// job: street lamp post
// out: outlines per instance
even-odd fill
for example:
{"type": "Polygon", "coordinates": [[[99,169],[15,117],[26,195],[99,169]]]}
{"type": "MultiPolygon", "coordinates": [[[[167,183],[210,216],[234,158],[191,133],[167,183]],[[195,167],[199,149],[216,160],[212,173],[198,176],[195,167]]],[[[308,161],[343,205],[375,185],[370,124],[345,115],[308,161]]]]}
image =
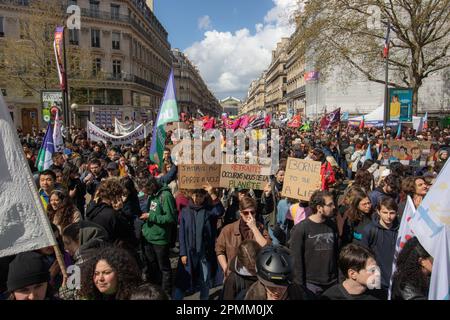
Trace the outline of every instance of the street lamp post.
{"type": "Polygon", "coordinates": [[[77,125],[76,120],[76,113],[79,106],[77,105],[79,104],[74,103],[71,105],[71,109],[73,114],[73,124],[76,128],[77,125]]]}

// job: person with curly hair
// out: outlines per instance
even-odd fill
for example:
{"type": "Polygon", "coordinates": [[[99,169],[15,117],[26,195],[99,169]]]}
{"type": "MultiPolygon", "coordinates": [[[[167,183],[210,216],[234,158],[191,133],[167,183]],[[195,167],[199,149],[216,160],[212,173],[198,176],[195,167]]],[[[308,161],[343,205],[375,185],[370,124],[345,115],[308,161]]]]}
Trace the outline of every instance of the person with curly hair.
{"type": "Polygon", "coordinates": [[[86,211],[86,220],[93,222],[101,226],[107,231],[109,238],[112,242],[123,242],[133,244],[135,240],[134,230],[122,213],[121,210],[123,207],[123,196],[125,195],[125,191],[121,183],[119,178],[109,178],[102,181],[97,190],[94,198],[89,205],[86,211]]]}
{"type": "Polygon", "coordinates": [[[49,205],[47,208],[47,212],[49,220],[58,227],[60,234],[64,228],[73,223],[80,221],[81,215],[79,211],[76,206],[72,202],[70,196],[66,192],[59,190],[55,190],[51,192],[49,205]]]}
{"type": "Polygon", "coordinates": [[[130,299],[131,294],[140,284],[140,271],[136,261],[126,250],[112,246],[102,248],[98,251],[97,255],[83,266],[80,293],[83,298],[90,300],[126,300],[130,299]]]}
{"type": "Polygon", "coordinates": [[[359,169],[356,173],[354,182],[351,186],[357,186],[361,188],[367,192],[371,192],[373,188],[374,184],[374,177],[372,173],[365,169],[359,169]]]}
{"type": "Polygon", "coordinates": [[[433,263],[433,259],[427,251],[422,246],[415,236],[406,243],[399,255],[396,264],[396,270],[393,277],[391,300],[427,300],[433,263]]]}
{"type": "Polygon", "coordinates": [[[416,208],[418,208],[422,202],[426,195],[429,189],[429,185],[425,182],[424,178],[420,176],[414,177],[408,177],[402,181],[401,188],[404,196],[403,201],[400,202],[399,207],[399,219],[401,220],[406,204],[406,196],[410,196],[413,201],[416,208]]]}

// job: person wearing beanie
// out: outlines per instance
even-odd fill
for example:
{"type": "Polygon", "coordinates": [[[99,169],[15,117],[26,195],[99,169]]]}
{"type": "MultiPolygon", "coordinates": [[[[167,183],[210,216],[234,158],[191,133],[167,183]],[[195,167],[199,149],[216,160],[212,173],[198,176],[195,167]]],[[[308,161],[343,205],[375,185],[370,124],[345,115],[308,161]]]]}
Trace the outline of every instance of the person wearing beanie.
{"type": "Polygon", "coordinates": [[[10,300],[42,300],[46,299],[48,283],[50,276],[49,271],[44,262],[41,255],[35,252],[26,252],[17,255],[11,263],[10,262],[7,283],[7,289],[11,293],[10,300]]]}

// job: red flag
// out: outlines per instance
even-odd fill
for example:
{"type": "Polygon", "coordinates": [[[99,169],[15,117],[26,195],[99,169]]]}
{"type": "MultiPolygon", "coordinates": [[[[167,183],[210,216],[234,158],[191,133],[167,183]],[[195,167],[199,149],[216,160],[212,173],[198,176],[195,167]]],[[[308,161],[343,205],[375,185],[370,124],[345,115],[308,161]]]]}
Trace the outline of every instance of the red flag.
{"type": "Polygon", "coordinates": [[[266,114],[265,121],[265,127],[269,127],[270,125],[271,120],[271,116],[269,113],[267,116],[266,114]]]}
{"type": "Polygon", "coordinates": [[[295,128],[299,128],[301,124],[301,115],[298,115],[294,116],[288,124],[288,127],[295,128]]]}
{"type": "Polygon", "coordinates": [[[364,121],[364,117],[363,115],[362,120],[360,123],[359,129],[363,130],[365,125],[364,121]]]}
{"type": "Polygon", "coordinates": [[[215,118],[212,117],[208,120],[203,122],[203,126],[204,130],[206,130],[213,129],[215,126],[215,118]]]}

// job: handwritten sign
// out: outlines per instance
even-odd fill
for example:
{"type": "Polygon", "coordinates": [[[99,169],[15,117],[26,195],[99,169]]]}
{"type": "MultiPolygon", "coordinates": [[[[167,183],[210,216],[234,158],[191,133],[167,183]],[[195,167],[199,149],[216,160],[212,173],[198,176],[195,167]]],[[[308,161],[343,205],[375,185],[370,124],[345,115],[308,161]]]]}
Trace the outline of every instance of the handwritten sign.
{"type": "Polygon", "coordinates": [[[282,196],[305,201],[309,201],[314,192],[321,189],[321,177],[320,173],[321,167],[321,163],[317,161],[306,160],[293,158],[288,158],[282,192],[282,196]]]}
{"type": "Polygon", "coordinates": [[[262,166],[258,165],[248,164],[225,164],[221,166],[220,181],[220,187],[227,188],[239,188],[244,189],[263,190],[265,186],[269,181],[269,175],[262,175],[262,166]]]}
{"type": "Polygon", "coordinates": [[[205,184],[210,183],[214,187],[220,187],[220,179],[221,165],[192,164],[190,165],[181,165],[178,167],[179,173],[179,185],[180,189],[202,189],[205,184]]]}

